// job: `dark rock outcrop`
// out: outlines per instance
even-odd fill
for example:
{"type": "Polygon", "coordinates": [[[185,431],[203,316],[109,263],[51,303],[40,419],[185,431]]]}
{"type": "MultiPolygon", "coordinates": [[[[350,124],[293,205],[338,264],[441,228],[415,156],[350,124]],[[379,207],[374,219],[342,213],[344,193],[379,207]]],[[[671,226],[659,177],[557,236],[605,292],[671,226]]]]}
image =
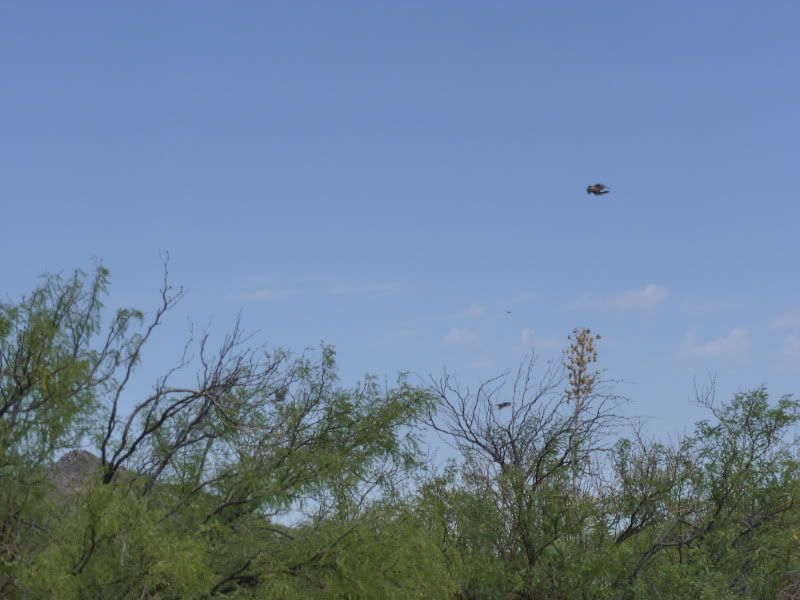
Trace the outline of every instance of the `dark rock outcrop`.
{"type": "Polygon", "coordinates": [[[72,450],[63,455],[59,460],[50,467],[48,475],[50,480],[61,493],[69,493],[78,491],[88,480],[99,475],[100,459],[88,451],[82,450],[72,450]]]}

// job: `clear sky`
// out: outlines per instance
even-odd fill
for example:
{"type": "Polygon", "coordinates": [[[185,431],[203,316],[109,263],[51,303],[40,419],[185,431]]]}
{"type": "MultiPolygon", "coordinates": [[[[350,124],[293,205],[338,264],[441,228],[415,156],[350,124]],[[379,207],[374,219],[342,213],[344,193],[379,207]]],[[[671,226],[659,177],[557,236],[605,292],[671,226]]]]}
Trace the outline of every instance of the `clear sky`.
{"type": "Polygon", "coordinates": [[[3,297],[14,298],[33,287],[40,272],[88,268],[97,257],[112,270],[112,303],[154,307],[160,276],[159,252],[170,251],[172,278],[189,292],[145,360],[166,361],[186,327],[186,316],[222,329],[243,309],[245,326],[273,344],[298,349],[325,341],[336,345],[346,382],[369,372],[390,377],[404,369],[423,376],[446,367],[469,381],[515,366],[531,343],[546,357],[558,351],[573,327],[587,325],[603,335],[599,356],[610,377],[625,380],[616,389],[633,400],[628,413],[652,417],[651,430],[676,432],[702,414],[691,403],[692,377],[715,373],[722,395],[766,383],[772,394],[800,392],[800,297],[797,178],[800,174],[800,2],[692,2],[5,2],[0,5],[0,269],[3,297]],[[586,196],[586,185],[600,181],[613,188],[605,197],[586,196]]]}

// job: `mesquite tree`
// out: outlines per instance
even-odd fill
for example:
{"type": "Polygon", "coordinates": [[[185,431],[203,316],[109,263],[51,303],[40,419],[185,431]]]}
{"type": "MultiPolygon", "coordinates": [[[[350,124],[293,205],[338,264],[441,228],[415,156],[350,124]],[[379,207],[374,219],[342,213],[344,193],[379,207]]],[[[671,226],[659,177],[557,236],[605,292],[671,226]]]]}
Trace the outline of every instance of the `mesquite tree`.
{"type": "Polygon", "coordinates": [[[298,356],[254,344],[237,323],[215,348],[209,334],[190,335],[183,353],[173,365],[166,365],[148,393],[130,391],[130,384],[154,332],[183,294],[169,284],[166,268],[157,306],[149,315],[131,308],[118,311],[104,329],[101,319],[109,272],[100,267],[92,278],[78,271],[70,280],[55,275],[19,303],[0,307],[0,596],[145,598],[158,597],[208,597],[218,595],[301,597],[345,585],[349,577],[360,577],[367,595],[407,597],[405,590],[416,585],[433,597],[450,587],[437,568],[439,551],[397,501],[400,478],[416,464],[417,448],[413,425],[429,402],[429,396],[400,379],[389,389],[369,377],[351,389],[340,386],[333,348],[298,356]],[[76,488],[51,490],[47,465],[64,449],[81,445],[95,454],[76,488]],[[365,543],[378,544],[375,529],[395,535],[401,561],[378,578],[365,543]],[[437,574],[427,582],[410,573],[437,574]]]}
{"type": "MultiPolygon", "coordinates": [[[[585,502],[594,489],[597,480],[595,468],[598,455],[612,447],[610,434],[619,420],[617,412],[620,399],[611,392],[592,365],[597,359],[595,344],[600,338],[587,329],[573,331],[562,363],[548,362],[540,373],[536,372],[537,361],[534,355],[511,376],[507,373],[483,382],[474,391],[460,386],[449,373],[430,383],[430,390],[439,399],[438,410],[429,416],[429,425],[454,444],[463,459],[460,477],[467,490],[473,492],[487,521],[497,528],[490,542],[484,546],[490,555],[483,562],[498,560],[513,567],[526,580],[521,588],[526,596],[535,597],[538,588],[547,584],[537,580],[541,573],[540,564],[561,541],[578,533],[588,516],[585,502]]],[[[449,524],[450,532],[459,529],[449,524]]]]}

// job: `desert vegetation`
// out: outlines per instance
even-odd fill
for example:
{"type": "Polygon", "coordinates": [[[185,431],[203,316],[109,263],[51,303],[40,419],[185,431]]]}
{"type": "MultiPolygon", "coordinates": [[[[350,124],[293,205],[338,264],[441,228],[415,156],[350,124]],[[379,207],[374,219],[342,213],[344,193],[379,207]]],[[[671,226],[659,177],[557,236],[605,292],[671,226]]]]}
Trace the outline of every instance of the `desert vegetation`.
{"type": "Polygon", "coordinates": [[[146,393],[132,393],[130,383],[153,333],[182,296],[166,274],[153,311],[126,309],[107,315],[108,271],[102,267],[91,273],[48,277],[25,297],[0,304],[0,598],[342,598],[559,599],[718,598],[787,599],[800,597],[800,484],[795,434],[800,405],[792,397],[770,398],[764,386],[720,400],[710,382],[696,394],[709,416],[675,440],[660,440],[625,416],[624,402],[600,366],[601,337],[588,329],[574,329],[562,354],[549,360],[532,354],[521,366],[469,388],[449,372],[423,379],[400,375],[391,387],[370,376],[350,387],[339,382],[334,348],[298,354],[261,346],[237,325],[218,343],[205,333],[190,334],[182,355],[163,368],[146,393]],[[432,442],[452,448],[450,460],[431,460],[432,442]]]}

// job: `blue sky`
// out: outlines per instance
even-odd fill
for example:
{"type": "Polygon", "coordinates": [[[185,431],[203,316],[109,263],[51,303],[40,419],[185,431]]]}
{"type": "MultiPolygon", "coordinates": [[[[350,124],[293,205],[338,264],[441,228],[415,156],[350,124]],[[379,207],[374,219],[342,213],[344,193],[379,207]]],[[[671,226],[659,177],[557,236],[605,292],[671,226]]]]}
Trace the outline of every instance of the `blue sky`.
{"type": "Polygon", "coordinates": [[[796,2],[615,2],[297,2],[3,3],[0,7],[0,173],[2,293],[11,299],[32,288],[39,273],[89,267],[99,258],[113,271],[112,303],[154,307],[160,276],[160,253],[170,251],[172,276],[189,291],[150,351],[151,365],[171,359],[188,317],[221,331],[242,308],[245,325],[273,344],[298,349],[325,341],[337,346],[345,382],[365,374],[438,373],[444,365],[469,382],[516,365],[531,344],[547,357],[556,353],[573,327],[585,325],[602,334],[601,363],[632,403],[628,413],[651,417],[651,431],[676,432],[703,414],[691,402],[692,378],[715,373],[722,396],[765,383],[773,394],[800,392],[800,296],[797,186],[800,128],[800,6],[796,2]],[[612,186],[611,195],[587,197],[585,186],[598,180],[612,186]]]}

